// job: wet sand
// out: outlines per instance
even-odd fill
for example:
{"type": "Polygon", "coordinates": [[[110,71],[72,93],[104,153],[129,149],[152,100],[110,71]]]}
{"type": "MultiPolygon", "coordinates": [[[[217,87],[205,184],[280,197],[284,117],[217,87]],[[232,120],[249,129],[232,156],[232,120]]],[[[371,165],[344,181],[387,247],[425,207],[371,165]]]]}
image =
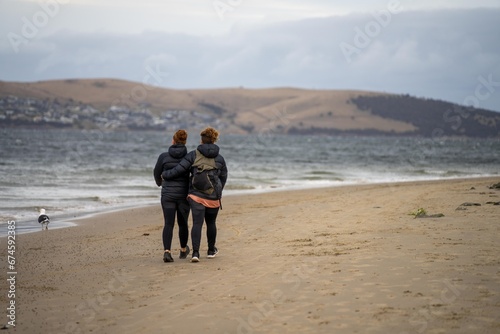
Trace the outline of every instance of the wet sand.
{"type": "MultiPolygon", "coordinates": [[[[218,219],[218,247],[220,252],[215,259],[206,259],[207,244],[203,235],[200,263],[178,259],[179,245],[176,226],[173,241],[175,263],[163,263],[161,235],[164,220],[159,205],[101,214],[75,222],[78,226],[16,236],[16,327],[5,331],[23,333],[379,333],[494,333],[500,332],[500,206],[486,203],[500,201],[500,191],[488,189],[489,185],[500,181],[492,178],[352,186],[226,197],[218,219]],[[441,218],[415,218],[408,214],[424,207],[428,214],[444,214],[441,218]],[[459,206],[467,201],[481,206],[459,206]]],[[[8,273],[6,238],[2,238],[0,251],[4,276],[8,273]]],[[[6,307],[10,299],[3,292],[0,298],[4,314],[2,325],[8,321],[6,307]]],[[[5,278],[1,284],[2,292],[10,289],[5,278]]]]}

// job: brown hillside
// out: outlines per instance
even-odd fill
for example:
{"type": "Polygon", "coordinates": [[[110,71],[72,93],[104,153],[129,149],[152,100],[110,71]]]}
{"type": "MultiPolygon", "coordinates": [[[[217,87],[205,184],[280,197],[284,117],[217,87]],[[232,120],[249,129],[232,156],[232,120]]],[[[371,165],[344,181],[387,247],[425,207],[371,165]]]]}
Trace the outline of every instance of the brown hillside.
{"type": "Polygon", "coordinates": [[[310,90],[290,88],[256,89],[232,88],[228,89],[176,90],[149,86],[139,83],[110,79],[72,79],[25,83],[14,83],[0,82],[0,97],[9,95],[42,99],[57,99],[61,101],[71,100],[91,105],[101,110],[106,110],[113,105],[125,105],[131,107],[146,106],[155,113],[168,110],[192,110],[214,114],[222,118],[231,119],[233,131],[244,129],[256,132],[270,130],[286,133],[290,128],[305,130],[314,128],[333,129],[342,131],[363,130],[368,129],[383,132],[403,133],[415,131],[415,127],[409,123],[375,115],[366,110],[361,110],[349,100],[358,96],[381,96],[386,94],[356,91],[310,90]]]}

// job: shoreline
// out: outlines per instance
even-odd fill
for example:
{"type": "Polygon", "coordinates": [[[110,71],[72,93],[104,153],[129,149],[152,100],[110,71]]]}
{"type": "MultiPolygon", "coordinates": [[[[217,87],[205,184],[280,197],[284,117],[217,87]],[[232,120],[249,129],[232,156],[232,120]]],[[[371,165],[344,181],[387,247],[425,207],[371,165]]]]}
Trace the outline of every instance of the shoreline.
{"type": "MultiPolygon", "coordinates": [[[[174,263],[163,263],[161,236],[163,220],[160,204],[100,214],[80,219],[75,227],[19,235],[16,239],[16,329],[25,332],[53,332],[62,333],[85,332],[115,333],[132,332],[226,333],[289,332],[311,333],[496,332],[500,327],[500,265],[498,245],[500,206],[486,203],[499,201],[500,191],[487,188],[498,181],[498,177],[490,178],[361,185],[226,197],[217,221],[218,229],[217,246],[220,252],[215,259],[206,259],[207,244],[203,233],[199,264],[178,258],[179,244],[176,227],[172,244],[174,263]],[[443,213],[445,217],[416,219],[409,213],[424,207],[429,214],[443,213]],[[481,204],[461,207],[466,202],[481,204]]],[[[4,311],[9,299],[5,293],[0,298],[4,311]]],[[[3,242],[0,257],[7,259],[7,248],[3,242]]],[[[7,280],[0,282],[1,291],[8,291],[7,280]]]]}
{"type": "MultiPolygon", "coordinates": [[[[359,183],[355,182],[344,184],[332,185],[330,184],[305,187],[301,186],[295,187],[279,187],[261,190],[262,189],[240,190],[234,190],[230,193],[224,195],[224,198],[235,196],[258,196],[264,194],[284,192],[283,193],[299,191],[312,191],[318,189],[324,189],[363,186],[380,185],[393,185],[402,184],[425,183],[462,181],[469,180],[494,179],[498,176],[478,176],[476,177],[456,177],[440,179],[411,180],[383,181],[359,183]]],[[[66,228],[78,226],[78,221],[92,218],[104,214],[156,206],[160,204],[160,196],[158,196],[157,203],[152,203],[130,204],[124,204],[111,207],[73,213],[62,213],[58,215],[51,216],[51,223],[48,228],[57,229],[66,228]]],[[[17,234],[23,234],[41,232],[41,227],[36,220],[38,215],[31,220],[8,220],[16,222],[17,226],[24,225],[20,228],[24,231],[17,234]]],[[[7,232],[0,231],[0,239],[7,237],[7,232]]],[[[8,224],[1,224],[0,226],[5,226],[8,224]]]]}

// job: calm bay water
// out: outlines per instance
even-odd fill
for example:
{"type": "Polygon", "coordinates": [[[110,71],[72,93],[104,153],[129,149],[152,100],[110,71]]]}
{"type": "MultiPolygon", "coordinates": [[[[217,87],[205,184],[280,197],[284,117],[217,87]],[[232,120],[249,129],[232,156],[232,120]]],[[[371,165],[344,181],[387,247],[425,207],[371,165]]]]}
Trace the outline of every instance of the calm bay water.
{"type": "MultiPolygon", "coordinates": [[[[45,208],[52,219],[51,227],[65,226],[62,222],[86,213],[144,204],[159,203],[160,189],[155,185],[152,175],[152,170],[159,154],[168,148],[172,134],[155,132],[112,132],[69,130],[36,130],[0,129],[0,235],[5,235],[5,226],[9,220],[16,220],[18,229],[28,231],[41,229],[36,222],[39,208],[45,208]]],[[[222,135],[219,145],[228,165],[229,179],[224,194],[251,193],[284,189],[308,188],[352,184],[490,176],[498,176],[500,171],[500,140],[396,138],[258,135],[254,136],[222,135]]],[[[193,132],[188,142],[188,150],[194,149],[199,139],[198,132],[193,132]]]]}

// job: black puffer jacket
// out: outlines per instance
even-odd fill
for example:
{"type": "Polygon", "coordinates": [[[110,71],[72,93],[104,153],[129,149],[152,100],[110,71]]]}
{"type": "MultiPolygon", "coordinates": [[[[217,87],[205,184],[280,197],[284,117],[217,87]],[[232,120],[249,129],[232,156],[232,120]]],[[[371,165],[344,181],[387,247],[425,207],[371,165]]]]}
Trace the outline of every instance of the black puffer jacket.
{"type": "Polygon", "coordinates": [[[186,199],[188,193],[189,183],[189,173],[179,173],[176,177],[169,180],[168,181],[162,180],[161,176],[162,172],[169,170],[177,166],[180,161],[186,156],[187,152],[185,145],[180,144],[176,144],[169,147],[168,152],[163,153],[159,156],[153,172],[155,181],[158,186],[162,186],[162,198],[165,198],[173,200],[186,199]]]}
{"type": "MultiPolygon", "coordinates": [[[[223,189],[226,183],[228,173],[226,164],[224,158],[219,153],[219,147],[215,144],[202,144],[197,147],[198,151],[208,158],[214,158],[216,163],[218,176],[221,182],[222,188],[223,189]]],[[[163,178],[169,181],[175,179],[180,175],[184,175],[186,173],[192,172],[192,166],[195,161],[196,155],[196,149],[187,154],[177,166],[162,173],[163,178]]],[[[205,199],[217,199],[215,192],[209,195],[198,191],[192,187],[190,181],[189,186],[189,193],[205,199]]]]}

